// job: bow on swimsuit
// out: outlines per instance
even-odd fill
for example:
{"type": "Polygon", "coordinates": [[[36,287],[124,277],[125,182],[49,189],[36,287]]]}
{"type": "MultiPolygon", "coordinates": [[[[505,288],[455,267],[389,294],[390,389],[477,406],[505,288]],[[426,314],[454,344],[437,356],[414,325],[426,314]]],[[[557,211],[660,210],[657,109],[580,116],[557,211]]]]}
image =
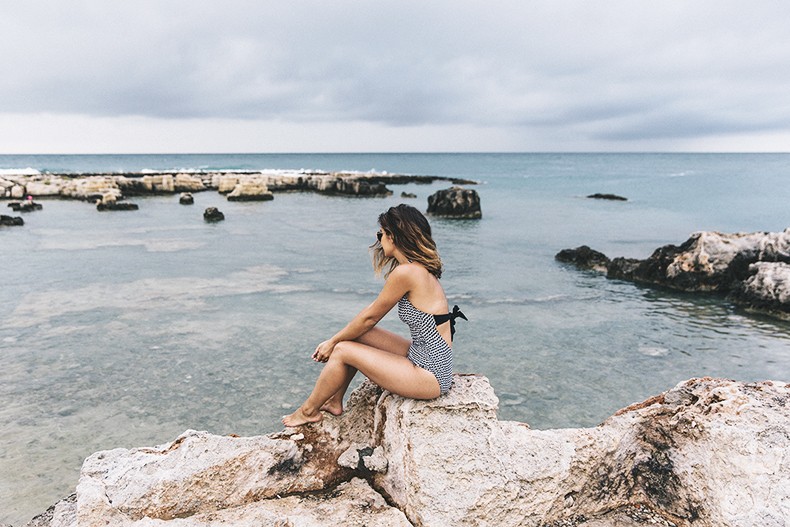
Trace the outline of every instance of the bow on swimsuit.
{"type": "Polygon", "coordinates": [[[451,325],[451,340],[455,330],[455,318],[460,318],[468,320],[456,304],[451,313],[440,315],[433,315],[422,311],[413,306],[405,294],[398,303],[398,314],[400,319],[407,324],[411,332],[412,342],[408,354],[408,359],[416,365],[432,373],[438,381],[442,396],[448,392],[452,384],[452,365],[453,361],[452,350],[438,331],[437,326],[449,321],[451,325]]]}

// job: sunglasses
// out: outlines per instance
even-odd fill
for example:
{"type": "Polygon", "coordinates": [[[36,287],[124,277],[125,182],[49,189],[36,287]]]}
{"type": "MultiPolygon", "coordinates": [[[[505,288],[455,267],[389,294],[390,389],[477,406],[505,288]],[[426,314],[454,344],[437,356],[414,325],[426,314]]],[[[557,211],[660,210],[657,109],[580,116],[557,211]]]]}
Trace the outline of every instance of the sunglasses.
{"type": "Polygon", "coordinates": [[[383,232],[379,230],[376,234],[377,239],[379,242],[381,241],[383,236],[383,232]]]}

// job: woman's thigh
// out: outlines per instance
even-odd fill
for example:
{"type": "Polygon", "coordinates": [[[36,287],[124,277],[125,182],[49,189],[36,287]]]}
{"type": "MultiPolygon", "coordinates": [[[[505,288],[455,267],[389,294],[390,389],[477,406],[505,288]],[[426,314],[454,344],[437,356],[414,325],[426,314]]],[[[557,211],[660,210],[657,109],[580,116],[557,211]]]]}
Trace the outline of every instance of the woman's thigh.
{"type": "Polygon", "coordinates": [[[411,344],[410,340],[405,338],[390,331],[378,327],[374,327],[354,341],[356,342],[391,353],[393,353],[404,357],[408,356],[408,351],[411,344]]]}
{"type": "Polygon", "coordinates": [[[384,389],[401,396],[419,399],[431,399],[440,396],[440,388],[436,377],[431,373],[415,365],[405,357],[357,342],[345,341],[337,345],[330,359],[340,360],[345,364],[352,366],[360,371],[373,382],[384,389]]]}

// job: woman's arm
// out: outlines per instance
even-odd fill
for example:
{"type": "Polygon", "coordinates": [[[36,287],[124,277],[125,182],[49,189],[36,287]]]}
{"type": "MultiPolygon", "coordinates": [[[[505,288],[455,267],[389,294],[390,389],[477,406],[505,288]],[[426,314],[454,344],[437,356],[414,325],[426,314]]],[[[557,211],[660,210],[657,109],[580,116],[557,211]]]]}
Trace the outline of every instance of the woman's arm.
{"type": "Polygon", "coordinates": [[[313,355],[313,359],[320,362],[326,362],[338,342],[356,339],[371,329],[392,309],[403,296],[411,290],[412,279],[411,270],[404,266],[398,266],[390,274],[376,300],[361,311],[341,330],[329,339],[319,344],[313,355]]]}

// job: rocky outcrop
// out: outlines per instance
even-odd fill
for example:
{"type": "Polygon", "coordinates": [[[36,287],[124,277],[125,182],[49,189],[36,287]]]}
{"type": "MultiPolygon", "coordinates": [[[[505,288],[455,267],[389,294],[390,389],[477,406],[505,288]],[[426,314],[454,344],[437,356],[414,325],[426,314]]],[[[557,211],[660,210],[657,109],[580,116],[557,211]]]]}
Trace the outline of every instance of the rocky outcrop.
{"type": "Polygon", "coordinates": [[[559,252],[555,257],[560,262],[572,264],[582,269],[593,270],[601,272],[606,272],[607,268],[610,263],[610,259],[603,253],[593,250],[588,246],[584,245],[574,249],[566,249],[559,252]]]}
{"type": "Polygon", "coordinates": [[[782,294],[787,264],[790,264],[790,229],[776,233],[763,232],[726,234],[717,232],[697,232],[680,246],[668,245],[656,249],[650,257],[644,260],[621,258],[609,259],[604,255],[585,246],[574,249],[566,249],[556,255],[556,259],[574,264],[584,269],[605,270],[607,277],[691,292],[716,292],[727,295],[734,302],[747,307],[758,306],[776,313],[787,313],[790,309],[787,295],[782,294]],[[762,263],[782,264],[768,267],[753,264],[762,263]]]}
{"type": "Polygon", "coordinates": [[[194,204],[194,197],[191,193],[187,192],[185,192],[180,195],[179,199],[179,203],[183,205],[190,205],[194,204]]]}
{"type": "Polygon", "coordinates": [[[783,318],[790,319],[790,265],[783,262],[759,262],[749,265],[750,276],[745,280],[737,284],[730,293],[728,297],[734,302],[751,310],[777,315],[783,318]]]}
{"type": "Polygon", "coordinates": [[[20,226],[24,225],[24,220],[20,217],[15,217],[4,215],[0,215],[0,226],[20,226]]]}
{"type": "Polygon", "coordinates": [[[455,186],[448,189],[438,191],[428,197],[428,206],[427,213],[436,216],[458,219],[480,219],[482,215],[479,196],[476,190],[455,186]]]}
{"type": "Polygon", "coordinates": [[[228,201],[267,201],[275,199],[271,191],[270,193],[267,185],[263,179],[244,179],[236,184],[231,192],[227,196],[228,201]]]}
{"type": "Polygon", "coordinates": [[[203,216],[204,221],[212,223],[216,222],[223,221],[225,218],[224,214],[215,207],[209,207],[205,209],[203,216]]]}
{"type": "Polygon", "coordinates": [[[223,194],[230,194],[229,199],[244,199],[267,200],[272,198],[270,192],[289,191],[306,191],[337,195],[366,196],[386,196],[392,194],[386,184],[429,183],[436,181],[449,181],[475,185],[474,181],[436,176],[405,175],[371,172],[337,172],[278,170],[257,171],[211,171],[191,173],[164,172],[160,173],[88,174],[28,174],[4,175],[0,180],[0,199],[21,199],[27,195],[79,199],[93,202],[108,195],[121,199],[125,196],[156,194],[170,194],[180,192],[197,192],[210,189],[214,189],[223,194]]]}
{"type": "Polygon", "coordinates": [[[343,417],[326,416],[323,422],[266,436],[240,438],[189,431],[172,442],[154,448],[118,449],[94,454],[85,461],[75,496],[65,499],[43,516],[50,527],[115,526],[301,525],[434,526],[568,526],[609,527],[646,523],[668,526],[781,526],[790,514],[790,421],[790,386],[780,382],[743,383],[713,378],[691,379],[658,396],[623,409],[596,428],[533,431],[524,423],[497,420],[498,400],[485,377],[474,375],[455,375],[453,388],[447,395],[431,401],[405,399],[380,390],[368,381],[351,394],[343,417]]]}

